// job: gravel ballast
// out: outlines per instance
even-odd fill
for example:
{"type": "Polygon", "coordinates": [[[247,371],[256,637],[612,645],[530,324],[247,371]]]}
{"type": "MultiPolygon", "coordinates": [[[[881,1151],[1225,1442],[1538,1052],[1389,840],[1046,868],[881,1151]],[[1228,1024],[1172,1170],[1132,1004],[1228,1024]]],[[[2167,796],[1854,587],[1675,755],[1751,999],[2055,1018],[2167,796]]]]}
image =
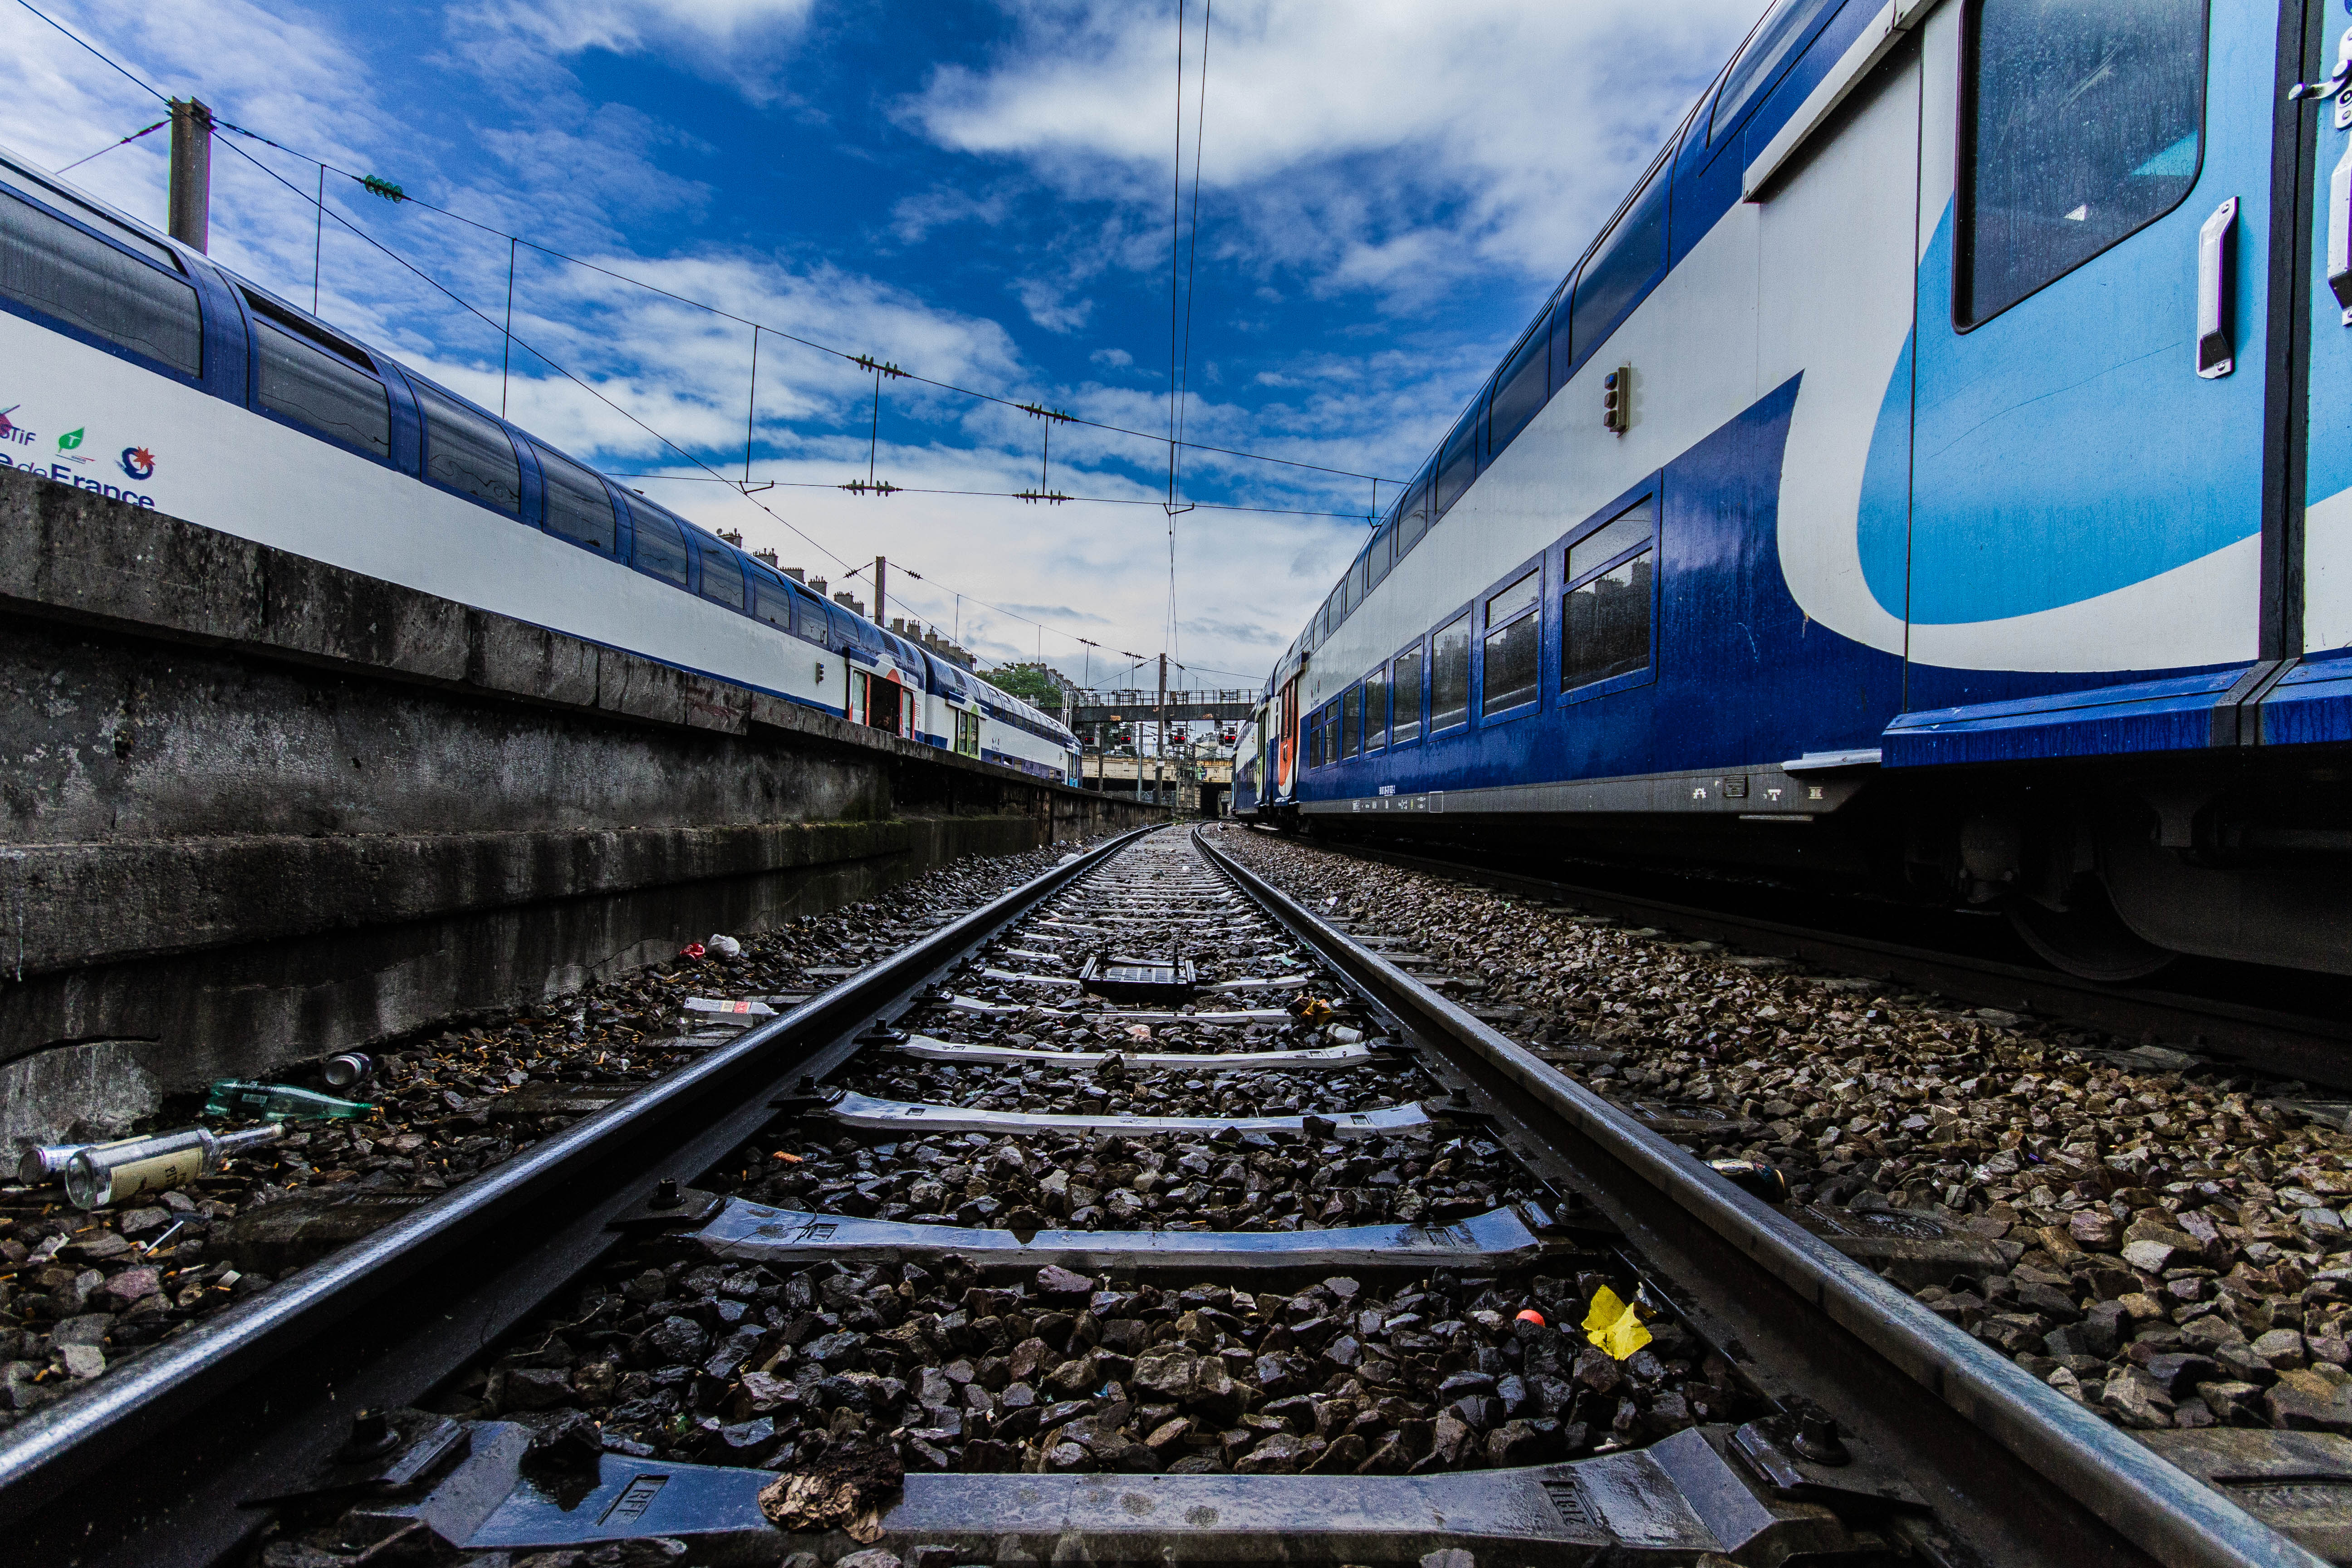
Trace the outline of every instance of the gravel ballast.
{"type": "Polygon", "coordinates": [[[1960,1008],[1876,982],[1815,973],[1465,883],[1229,828],[1219,844],[1297,899],[1349,921],[1355,935],[1398,938],[1460,995],[1588,1088],[1621,1100],[1694,1105],[1742,1118],[1751,1133],[1697,1152],[1780,1164],[1799,1200],[1926,1211],[1993,1241],[2006,1269],[1919,1289],[1920,1300],[2075,1399],[2128,1428],[2263,1426],[2351,1434],[2352,1138],[2294,1107],[2303,1088],[1998,1010],[1960,1008]]]}

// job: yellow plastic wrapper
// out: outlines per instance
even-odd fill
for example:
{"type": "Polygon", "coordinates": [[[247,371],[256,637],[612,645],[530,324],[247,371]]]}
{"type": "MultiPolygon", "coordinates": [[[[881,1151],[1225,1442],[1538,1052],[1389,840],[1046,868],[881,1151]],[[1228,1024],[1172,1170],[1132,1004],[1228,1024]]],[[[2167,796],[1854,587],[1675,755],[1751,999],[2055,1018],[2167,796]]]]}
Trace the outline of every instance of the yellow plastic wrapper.
{"type": "Polygon", "coordinates": [[[1609,1288],[1603,1287],[1597,1290],[1583,1325],[1589,1342],[1608,1352],[1614,1360],[1624,1361],[1652,1342],[1652,1334],[1641,1319],[1637,1305],[1621,1300],[1609,1288]]]}

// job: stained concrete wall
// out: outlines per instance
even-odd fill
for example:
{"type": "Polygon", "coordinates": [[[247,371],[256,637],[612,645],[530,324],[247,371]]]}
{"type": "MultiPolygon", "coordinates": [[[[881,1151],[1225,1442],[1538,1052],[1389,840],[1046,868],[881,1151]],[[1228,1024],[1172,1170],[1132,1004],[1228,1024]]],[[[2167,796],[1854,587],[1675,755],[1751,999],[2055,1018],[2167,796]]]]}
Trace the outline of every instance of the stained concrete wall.
{"type": "Polygon", "coordinates": [[[710,931],[745,931],[862,897],[961,854],[1003,854],[1154,819],[1158,813],[906,742],[766,696],[17,473],[0,471],[0,1139],[54,1129],[73,1113],[120,1114],[122,1102],[407,1032],[455,1014],[526,1002],[657,959],[710,931]]]}

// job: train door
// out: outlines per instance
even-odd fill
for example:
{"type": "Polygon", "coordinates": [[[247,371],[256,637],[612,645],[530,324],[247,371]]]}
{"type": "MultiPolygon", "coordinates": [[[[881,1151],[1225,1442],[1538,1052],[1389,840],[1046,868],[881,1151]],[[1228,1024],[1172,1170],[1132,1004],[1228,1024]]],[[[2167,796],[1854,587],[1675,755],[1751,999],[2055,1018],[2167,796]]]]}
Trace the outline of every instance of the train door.
{"type": "MultiPolygon", "coordinates": [[[[2301,639],[2265,652],[2316,654],[2352,647],[2352,85],[2303,110],[2313,121],[2310,323],[2301,617],[2292,628],[2301,639]]],[[[2337,28],[2344,17],[2325,20],[2325,9],[2316,5],[2324,45],[2305,61],[2305,74],[2317,79],[2352,61],[2352,27],[2337,28]]]]}
{"type": "Polygon", "coordinates": [[[1906,707],[1915,710],[2130,679],[2133,673],[2240,663],[2257,657],[2264,468],[2265,302],[2278,18],[2274,6],[2239,0],[1971,0],[1933,16],[1924,37],[1920,213],[1913,346],[1895,375],[1911,378],[1907,525],[1874,561],[1873,591],[1906,623],[1906,707]]]}
{"type": "Polygon", "coordinates": [[[1286,802],[1295,799],[1297,753],[1298,727],[1297,689],[1298,675],[1295,673],[1282,685],[1276,705],[1275,721],[1269,738],[1271,753],[1268,774],[1274,784],[1274,798],[1286,802]]]}

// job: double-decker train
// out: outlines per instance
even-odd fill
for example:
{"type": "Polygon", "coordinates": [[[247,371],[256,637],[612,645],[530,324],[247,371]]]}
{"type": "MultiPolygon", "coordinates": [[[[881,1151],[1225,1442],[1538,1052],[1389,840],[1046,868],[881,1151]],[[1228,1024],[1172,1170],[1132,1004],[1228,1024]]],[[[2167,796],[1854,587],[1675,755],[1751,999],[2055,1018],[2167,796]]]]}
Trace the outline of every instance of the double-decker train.
{"type": "Polygon", "coordinates": [[[914,741],[1075,784],[1079,745],[1073,732],[1028,703],[812,590],[784,573],[216,263],[0,151],[0,463],[278,548],[769,693],[914,741]]]}
{"type": "Polygon", "coordinates": [[[2352,965],[2352,113],[2350,17],[2299,0],[1779,0],[1502,360],[1269,677],[1250,808],[1285,826],[1746,867],[2005,910],[2028,942],[2074,973],[2125,980],[2190,953],[2345,973],[2352,965]]]}

